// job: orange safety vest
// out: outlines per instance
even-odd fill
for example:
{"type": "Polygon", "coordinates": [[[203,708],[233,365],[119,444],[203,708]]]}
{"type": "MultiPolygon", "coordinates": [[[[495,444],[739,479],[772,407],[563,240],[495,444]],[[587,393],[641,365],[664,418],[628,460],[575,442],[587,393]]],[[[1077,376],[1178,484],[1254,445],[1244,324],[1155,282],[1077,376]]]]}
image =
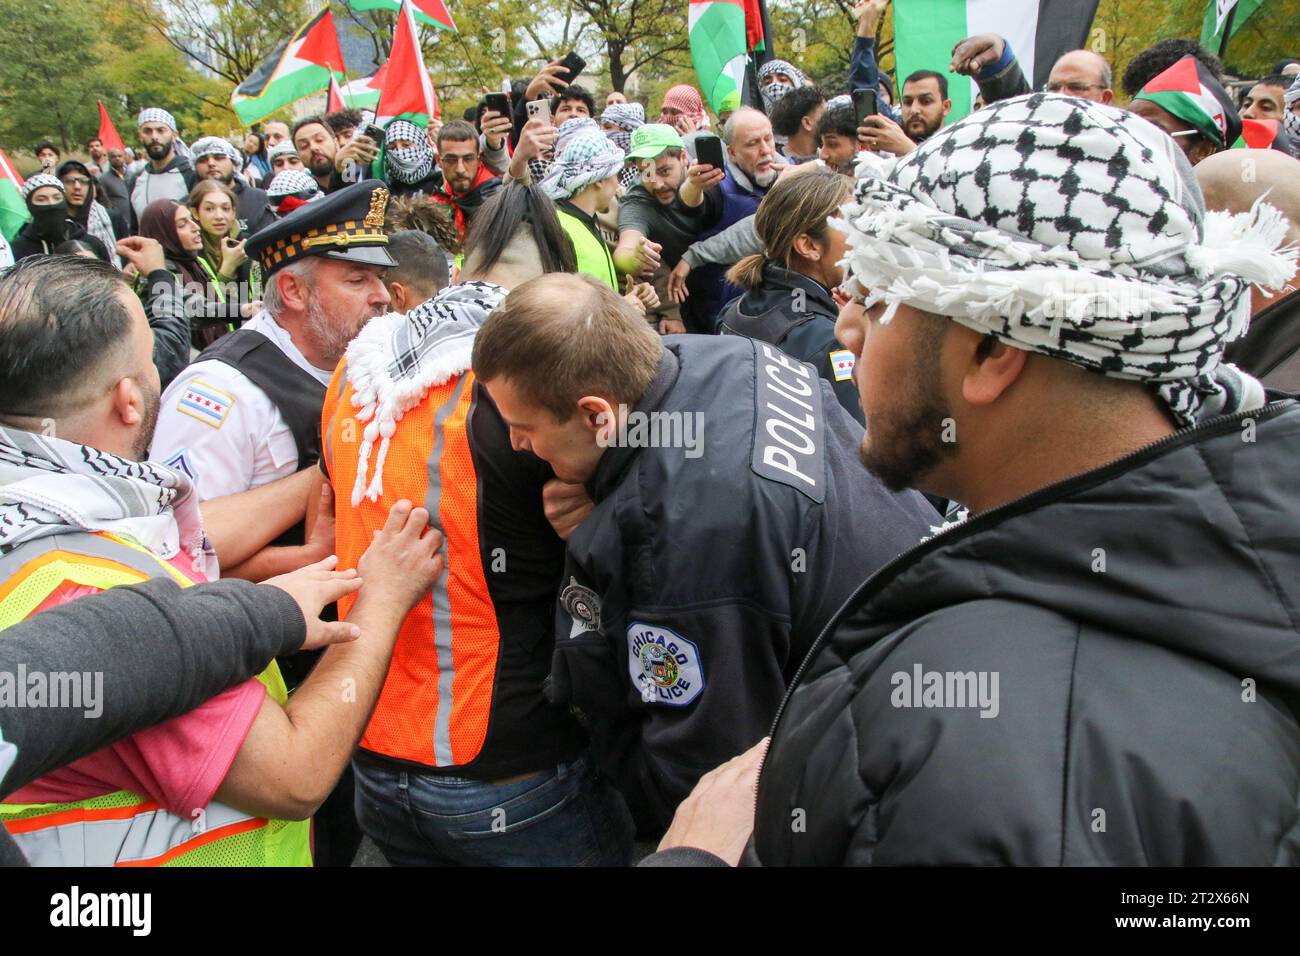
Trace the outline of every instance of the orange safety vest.
{"type": "MultiPolygon", "coordinates": [[[[375,502],[365,498],[355,508],[349,504],[358,469],[362,427],[351,415],[353,388],[346,380],[346,363],[341,363],[328,390],[323,409],[323,455],[337,497],[336,546],[340,571],[355,567],[396,501],[406,499],[429,510],[431,524],[443,531],[447,570],[407,616],[398,635],[388,675],[359,746],[374,753],[435,768],[468,764],[481,752],[488,730],[501,639],[495,608],[489,593],[480,545],[478,479],[470,449],[468,425],[473,411],[474,377],[471,371],[429,391],[422,402],[406,412],[391,439],[383,466],[383,492],[375,502]]],[[[346,616],[355,600],[355,595],[339,600],[341,616],[346,616]]]]}
{"type": "MultiPolygon", "coordinates": [[[[0,820],[32,865],[87,866],[311,866],[310,821],[267,820],[213,801],[191,819],[174,815],[150,799],[125,789],[73,802],[32,804],[0,803],[0,820]]],[[[101,589],[138,582],[168,574],[184,588],[197,582],[129,537],[104,532],[71,532],[37,539],[0,558],[0,631],[28,617],[66,583],[101,589]]],[[[274,700],[283,705],[288,696],[275,661],[258,677],[274,700]]]]}

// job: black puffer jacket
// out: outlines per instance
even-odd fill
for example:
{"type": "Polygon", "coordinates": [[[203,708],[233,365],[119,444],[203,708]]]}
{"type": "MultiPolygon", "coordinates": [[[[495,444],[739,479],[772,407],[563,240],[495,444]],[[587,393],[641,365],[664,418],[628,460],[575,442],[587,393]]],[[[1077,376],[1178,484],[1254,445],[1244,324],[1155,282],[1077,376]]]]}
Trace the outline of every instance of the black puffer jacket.
{"type": "Polygon", "coordinates": [[[864,416],[852,376],[854,356],[835,340],[834,328],[839,309],[829,292],[817,281],[768,261],[764,267],[762,284],[728,303],[719,315],[719,331],[747,336],[771,343],[790,355],[813,365],[821,378],[830,384],[840,405],[862,425],[864,416]]]}
{"type": "Polygon", "coordinates": [[[1056,484],[953,527],[889,564],[863,586],[827,628],[787,697],[760,780],[755,833],[746,860],[768,864],[1268,865],[1300,862],[1300,462],[1300,406],[1288,398],[1248,416],[1220,417],[1093,472],[1056,484]],[[927,676],[914,688],[916,671],[986,675],[988,706],[925,706],[927,676]]]}

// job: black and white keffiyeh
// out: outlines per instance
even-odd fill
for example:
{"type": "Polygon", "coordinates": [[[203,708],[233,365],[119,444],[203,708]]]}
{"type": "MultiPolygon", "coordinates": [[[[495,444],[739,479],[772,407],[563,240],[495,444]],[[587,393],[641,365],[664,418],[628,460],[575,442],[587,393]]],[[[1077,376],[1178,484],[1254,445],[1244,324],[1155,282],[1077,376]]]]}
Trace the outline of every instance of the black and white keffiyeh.
{"type": "Polygon", "coordinates": [[[195,568],[214,580],[218,573],[217,557],[202,528],[198,496],[190,479],[182,472],[149,461],[131,461],[85,445],[0,426],[0,555],[28,542],[69,531],[104,531],[127,535],[165,561],[185,550],[195,568]]]}
{"type": "Polygon", "coordinates": [[[832,223],[848,235],[847,269],[869,304],[886,303],[881,322],[890,321],[900,303],[950,318],[976,331],[991,333],[1009,345],[1072,362],[1108,376],[1150,383],[1181,424],[1263,405],[1262,385],[1221,359],[1226,343],[1244,333],[1250,317],[1249,286],[1277,289],[1295,272],[1296,247],[1281,248],[1289,223],[1275,207],[1258,201],[1249,213],[1206,212],[1192,169],[1171,137],[1136,115],[1081,99],[1039,92],[995,103],[936,133],[911,153],[891,161],[860,153],[853,200],[832,223]]]}
{"type": "Polygon", "coordinates": [[[436,159],[425,129],[405,120],[395,120],[390,122],[385,131],[385,166],[389,175],[398,182],[407,185],[413,185],[424,180],[432,173],[436,159]],[[407,141],[414,144],[408,147],[394,147],[394,142],[407,141]]]}
{"type": "Polygon", "coordinates": [[[37,189],[44,187],[52,187],[57,189],[61,194],[65,193],[65,188],[61,180],[53,174],[42,172],[26,178],[22,191],[23,200],[27,200],[37,189]]]}
{"type": "Polygon", "coordinates": [[[758,68],[756,76],[765,112],[770,112],[773,106],[792,90],[800,88],[808,84],[807,76],[790,62],[779,59],[771,59],[758,68]],[[778,74],[788,77],[793,85],[789,85],[779,79],[778,74]]]}
{"type": "Polygon", "coordinates": [[[1298,149],[1300,147],[1300,113],[1295,112],[1295,104],[1300,103],[1300,75],[1296,76],[1295,82],[1284,92],[1284,103],[1285,107],[1283,116],[1284,128],[1298,149]]]}
{"type": "Polygon", "coordinates": [[[159,108],[145,108],[138,113],[137,127],[141,127],[148,123],[160,123],[168,127],[174,132],[178,132],[177,124],[172,114],[166,110],[159,108]]]}
{"type": "Polygon", "coordinates": [[[448,287],[406,314],[392,312],[369,321],[346,351],[347,379],[353,389],[352,404],[357,409],[356,420],[363,428],[356,481],[350,498],[354,506],[365,497],[375,501],[382,492],[383,468],[391,437],[404,414],[422,400],[428,391],[469,370],[475,333],[508,294],[506,289],[491,282],[471,281],[448,287]],[[373,476],[368,476],[370,456],[377,441],[373,476]]]}
{"type": "Polygon", "coordinates": [[[223,155],[229,158],[237,171],[243,166],[244,158],[239,150],[222,137],[214,136],[205,136],[194,142],[190,149],[191,156],[195,161],[209,155],[223,155]]]}

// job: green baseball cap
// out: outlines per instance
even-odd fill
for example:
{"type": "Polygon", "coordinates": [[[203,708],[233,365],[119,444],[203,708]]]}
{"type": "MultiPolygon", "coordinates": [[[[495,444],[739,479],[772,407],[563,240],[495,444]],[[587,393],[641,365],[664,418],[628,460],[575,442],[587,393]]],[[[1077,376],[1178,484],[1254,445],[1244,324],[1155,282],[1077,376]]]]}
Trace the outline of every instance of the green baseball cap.
{"type": "Polygon", "coordinates": [[[631,135],[630,148],[626,155],[628,160],[649,159],[656,158],[666,150],[671,148],[684,149],[684,143],[680,135],[671,125],[654,123],[641,125],[631,135]]]}

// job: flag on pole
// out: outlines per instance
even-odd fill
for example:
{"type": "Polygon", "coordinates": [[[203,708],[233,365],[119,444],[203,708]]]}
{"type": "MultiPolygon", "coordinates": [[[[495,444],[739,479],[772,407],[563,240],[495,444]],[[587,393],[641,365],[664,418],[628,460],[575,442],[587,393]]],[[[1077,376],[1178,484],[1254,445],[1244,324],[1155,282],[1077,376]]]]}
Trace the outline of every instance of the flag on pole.
{"type": "Polygon", "coordinates": [[[385,69],[382,65],[373,76],[356,79],[344,84],[341,88],[343,100],[352,108],[373,111],[377,104],[381,93],[385,69]]]}
{"type": "Polygon", "coordinates": [[[249,125],[303,97],[327,88],[336,63],[345,80],[346,66],[339,44],[330,8],[327,2],[321,12],[313,16],[288,39],[280,43],[275,49],[234,92],[231,99],[233,109],[244,124],[249,125]]]}
{"type": "Polygon", "coordinates": [[[1206,50],[1221,56],[1231,36],[1235,36],[1246,22],[1263,4],[1264,0],[1209,0],[1204,17],[1200,43],[1206,50]]]}
{"type": "Polygon", "coordinates": [[[690,0],[688,9],[689,39],[692,59],[701,90],[715,112],[734,110],[739,106],[745,74],[748,48],[747,17],[748,0],[690,0]]]}
{"type": "Polygon", "coordinates": [[[376,124],[383,127],[392,119],[404,119],[426,128],[430,118],[440,116],[438,100],[424,63],[419,41],[419,35],[411,3],[404,0],[397,20],[390,56],[383,69],[384,78],[376,108],[376,124]]]}
{"type": "Polygon", "coordinates": [[[906,77],[917,70],[928,69],[947,74],[952,108],[947,121],[951,123],[969,114],[977,88],[973,79],[948,71],[954,46],[963,39],[979,33],[994,32],[1008,41],[1027,80],[1036,91],[1044,88],[1054,62],[1066,52],[1085,46],[1099,0],[894,0],[896,77],[900,89],[906,77]]]}
{"type": "Polygon", "coordinates": [[[105,149],[114,149],[125,151],[125,147],[101,100],[97,100],[100,117],[100,123],[99,130],[97,135],[105,149]]]}
{"type": "MultiPolygon", "coordinates": [[[[457,32],[457,28],[443,0],[413,0],[415,18],[420,22],[453,32],[457,32]]],[[[400,11],[401,0],[347,0],[349,6],[358,11],[373,10],[383,10],[400,11]]]]}
{"type": "Polygon", "coordinates": [[[22,194],[24,181],[11,164],[6,154],[0,148],[0,234],[7,240],[12,240],[22,225],[30,218],[22,194]]]}
{"type": "Polygon", "coordinates": [[[336,78],[332,70],[329,79],[329,84],[327,97],[326,113],[332,113],[347,108],[344,99],[343,95],[336,78]]]}

